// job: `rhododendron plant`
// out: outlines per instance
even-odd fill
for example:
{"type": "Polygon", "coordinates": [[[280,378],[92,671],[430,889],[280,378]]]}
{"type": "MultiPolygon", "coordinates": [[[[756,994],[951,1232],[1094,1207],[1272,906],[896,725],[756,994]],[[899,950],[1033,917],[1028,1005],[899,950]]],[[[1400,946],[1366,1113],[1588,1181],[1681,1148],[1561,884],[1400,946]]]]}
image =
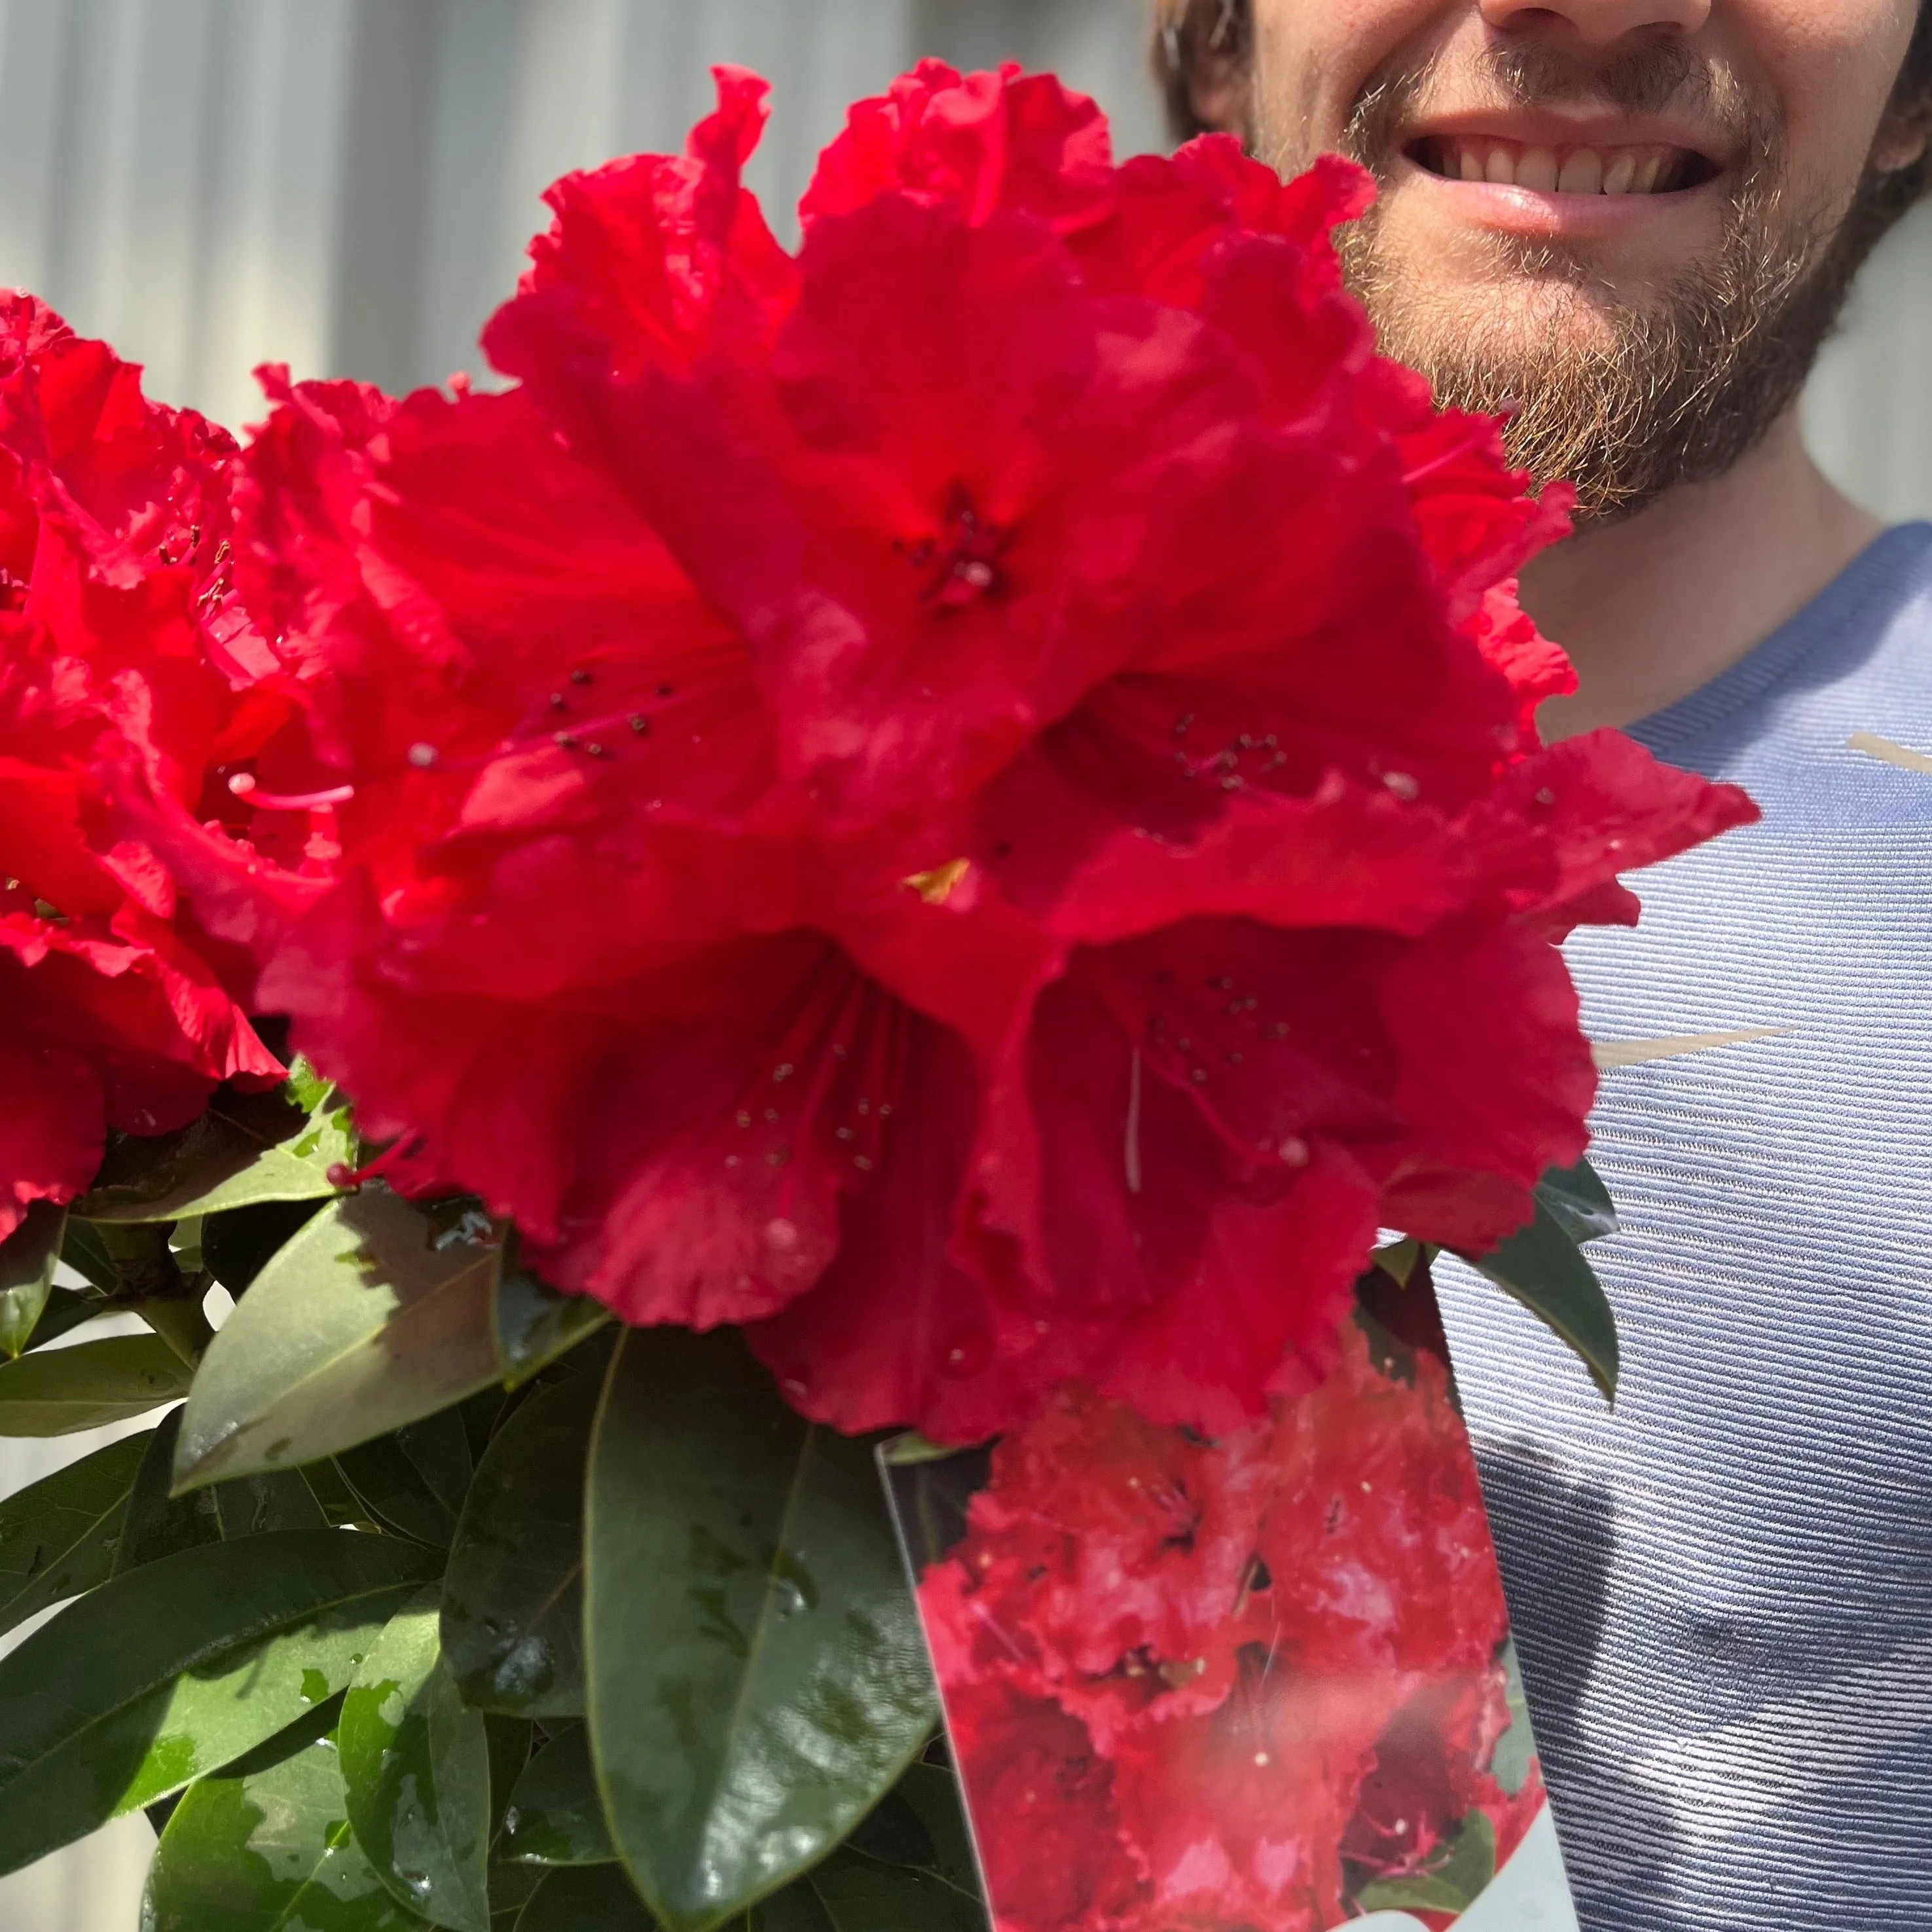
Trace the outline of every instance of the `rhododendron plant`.
{"type": "Polygon", "coordinates": [[[1416,1337],[1424,1248],[1466,1253],[1616,1381],[1615,1323],[1579,1244],[1614,1224],[1584,1153],[1597,1072],[1559,947],[1574,927],[1635,918],[1622,876],[1750,818],[1750,803],[1604,732],[1546,747],[1535,721],[1570,673],[1516,602],[1514,573],[1567,528],[1570,496],[1509,470],[1495,422],[1448,412],[1378,352],[1332,244],[1371,184],[1336,158],[1287,183],[1220,138],[1116,165],[1100,112],[1051,78],[926,65],[851,112],[783,247],[744,182],[767,91],[734,70],[686,148],[569,176],[484,346],[505,386],[390,394],[265,367],[267,413],[242,448],[21,297],[0,320],[0,1433],[58,1433],[186,1404],[0,1505],[0,1630],[78,1598],[0,1664],[0,1872],[140,1807],[163,1828],[143,1922],[164,1932],[320,1922],[379,1932],[656,1922],[674,1932],[986,1922],[914,1597],[880,1492],[878,1432],[914,1461],[999,1437],[992,1482],[922,1592],[1009,1932],[1307,1932],[1376,1895],[1433,1909],[1454,1861],[1513,1844],[1538,1796],[1495,1769],[1510,1712],[1500,1590],[1444,1366],[1416,1337]],[[1403,1308],[1351,1318],[1372,1255],[1403,1308]],[[1314,1687],[1284,1700],[1256,1658],[1280,1649],[1314,1687]],[[85,1333],[131,1312],[152,1336],[85,1333]]]}
{"type": "Polygon", "coordinates": [[[234,1077],[273,1085],[284,1070],[257,1037],[222,977],[223,949],[208,947],[166,866],[117,819],[110,791],[116,773],[242,830],[249,814],[223,780],[275,733],[289,707],[261,683],[274,664],[232,597],[228,489],[235,444],[192,412],[167,410],[143,398],[138,371],[26,296],[0,301],[0,1241],[14,1233],[36,1202],[58,1206],[86,1190],[102,1162],[108,1130],[148,1136],[184,1126],[202,1113],[217,1084],[234,1077]]]}
{"type": "Polygon", "coordinates": [[[682,160],[628,162],[561,184],[530,275],[484,337],[512,392],[392,400],[347,386],[271,386],[277,408],[245,461],[239,569],[309,707],[310,767],[275,791],[324,821],[341,855],[320,902],[266,935],[262,997],[356,1099],[398,1186],[474,1192],[547,1278],[638,1323],[742,1324],[801,1408],[848,1430],[905,1423],[962,1442],[1021,1422],[1072,1377],[1169,1421],[1227,1426],[1320,1370],[1378,1226],[1480,1251],[1528,1220],[1534,1183],[1582,1155],[1594,1076],[1556,941],[1576,921],[1624,916],[1614,878],[1749,815],[1742,795],[1661,766],[1615,734],[1543,750],[1529,712],[1562,673],[1512,604],[1509,574],[1564,524],[1562,492],[1532,496],[1486,421],[1436,416],[1415,378],[1384,362],[1340,278],[1329,231],[1364,205],[1366,178],[1338,163],[1287,187],[1225,140],[1114,167],[1096,112],[1049,80],[926,68],[856,115],[808,196],[801,251],[779,250],[738,176],[765,112],[762,88],[735,74],[682,160]]]}

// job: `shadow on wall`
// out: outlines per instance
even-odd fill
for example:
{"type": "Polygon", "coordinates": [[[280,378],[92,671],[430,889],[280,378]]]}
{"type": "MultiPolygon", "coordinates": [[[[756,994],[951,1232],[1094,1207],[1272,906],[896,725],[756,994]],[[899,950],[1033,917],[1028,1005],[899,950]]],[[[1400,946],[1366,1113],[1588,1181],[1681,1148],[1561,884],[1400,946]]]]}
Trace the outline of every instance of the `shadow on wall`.
{"type": "Polygon", "coordinates": [[[1056,68],[1115,112],[1123,152],[1156,145],[1162,130],[1143,60],[1148,0],[0,0],[0,281],[29,287],[149,366],[154,391],[237,424],[257,412],[254,363],[286,359],[302,374],[350,373],[400,389],[476,368],[476,334],[520,274],[526,238],[548,219],[538,197],[556,176],[623,152],[676,148],[712,98],[707,69],[720,61],[752,65],[776,82],[778,112],[752,176],[782,234],[818,150],[836,130],[849,100],[879,89],[923,52],[980,66],[1008,58],[1056,68]]]}

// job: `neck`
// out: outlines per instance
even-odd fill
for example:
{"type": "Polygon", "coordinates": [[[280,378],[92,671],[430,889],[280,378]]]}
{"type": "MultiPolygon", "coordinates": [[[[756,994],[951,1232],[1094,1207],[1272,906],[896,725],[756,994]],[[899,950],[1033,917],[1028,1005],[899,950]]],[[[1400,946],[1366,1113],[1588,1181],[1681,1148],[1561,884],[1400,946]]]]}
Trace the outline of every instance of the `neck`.
{"type": "Polygon", "coordinates": [[[1685,697],[1736,663],[1828,584],[1882,529],[1880,521],[1844,496],[1822,476],[1805,449],[1795,409],[1732,470],[1714,481],[1680,487],[1629,520],[1581,531],[1535,560],[1523,574],[1522,601],[1541,628],[1568,650],[1580,679],[1578,693],[1544,706],[1540,722],[1551,741],[1605,725],[1628,726],[1685,697]]]}

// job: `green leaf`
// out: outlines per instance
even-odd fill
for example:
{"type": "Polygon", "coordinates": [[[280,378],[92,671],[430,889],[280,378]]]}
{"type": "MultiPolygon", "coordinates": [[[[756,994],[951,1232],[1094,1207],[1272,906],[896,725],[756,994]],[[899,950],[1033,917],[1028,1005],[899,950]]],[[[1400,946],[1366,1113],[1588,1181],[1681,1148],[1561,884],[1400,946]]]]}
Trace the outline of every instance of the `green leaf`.
{"type": "Polygon", "coordinates": [[[286,1089],[268,1094],[245,1094],[223,1087],[201,1118],[173,1133],[112,1139],[94,1185],[73,1207],[84,1222],[172,1221],[272,1202],[325,1200],[338,1190],[328,1168],[354,1164],[356,1148],[345,1112],[326,1106],[316,1114],[297,1106],[286,1089]]]}
{"type": "Polygon", "coordinates": [[[610,1311],[587,1297],[560,1294],[522,1268],[506,1270],[495,1301],[494,1324],[503,1382],[512,1388],[521,1385],[611,1322],[610,1311]]]}
{"type": "Polygon", "coordinates": [[[491,1812],[490,1835],[494,1859],[512,1804],[514,1791],[531,1758],[535,1740],[535,1726],[528,1720],[488,1714],[484,1720],[488,1753],[491,1812]]]}
{"type": "Polygon", "coordinates": [[[709,1932],[830,1852],[892,1786],[930,1735],[938,1710],[918,1619],[888,1516],[872,1445],[808,1424],[788,1408],[737,1337],[664,1330],[626,1333],[614,1358],[598,1413],[587,1486],[586,1635],[592,1748],[615,1842],[639,1889],[673,1932],[709,1932]]]}
{"type": "Polygon", "coordinates": [[[1364,1886],[1356,1897],[1356,1903],[1364,1912],[1384,1910],[1462,1912],[1468,1910],[1496,1879],[1497,1844],[1494,1828],[1486,1814],[1474,1811],[1468,1815],[1449,1856],[1432,1871],[1402,1879],[1375,1880],[1364,1886]]]}
{"type": "Polygon", "coordinates": [[[1620,1231],[1617,1213],[1612,1196],[1589,1162],[1586,1160],[1569,1170],[1551,1170],[1536,1186],[1537,1196],[1566,1233],[1579,1244],[1616,1234],[1620,1231]]]}
{"type": "Polygon", "coordinates": [[[150,1804],[255,1748],[346,1686],[377,1630],[434,1574],[434,1561],[411,1546],[388,1538],[325,1531],[267,1535],[185,1550],[106,1582],[70,1606],[0,1662],[0,1872],[16,1870],[118,1816],[150,1804]]]}
{"type": "Polygon", "coordinates": [[[914,1858],[894,1858],[874,1834],[866,1830],[880,1815],[876,1812],[850,1838],[853,1847],[883,1862],[914,1864],[932,1873],[954,1889],[976,1900],[982,1895],[980,1874],[958,1780],[954,1772],[944,1766],[919,1761],[910,1766],[880,1808],[902,1807],[916,1822],[924,1834],[923,1856],[914,1858]]]}
{"type": "Polygon", "coordinates": [[[293,1102],[285,1090],[245,1094],[225,1087],[218,1092],[208,1112],[183,1130],[157,1137],[122,1137],[112,1142],[92,1190],[73,1207],[76,1216],[95,1223],[167,1222],[259,1204],[322,1199],[339,1191],[328,1177],[331,1167],[354,1164],[355,1148],[345,1117],[328,1111],[313,1114],[293,1102]]]}
{"type": "Polygon", "coordinates": [[[404,1453],[397,1437],[392,1435],[339,1452],[333,1462],[369,1517],[391,1532],[439,1549],[448,1550],[454,1533],[455,1518],[430,1489],[418,1470],[404,1453]]]}
{"type": "Polygon", "coordinates": [[[361,1666],[345,1702],[338,1736],[350,1818],[358,1844],[391,1894],[406,1906],[455,1932],[489,1932],[488,1862],[490,1808],[490,1756],[484,1717],[465,1707],[442,1660],[438,1634],[438,1594],[433,1588],[418,1596],[388,1624],[361,1666]]]}
{"type": "Polygon", "coordinates": [[[343,1784],[334,1738],[301,1742],[272,1764],[201,1780],[188,1790],[166,1825],[150,1870],[142,1917],[143,1932],[415,1932],[426,1922],[392,1898],[358,1846],[344,1814],[343,1784]]]}
{"type": "Polygon", "coordinates": [[[122,1286],[119,1269],[102,1231],[70,1212],[60,1258],[94,1287],[104,1293],[116,1293],[122,1286]]]}
{"type": "Polygon", "coordinates": [[[66,1209],[42,1201],[31,1204],[24,1220],[0,1246],[0,1355],[15,1360],[26,1350],[49,1300],[65,1233],[68,1216],[66,1209]]]}
{"type": "Polygon", "coordinates": [[[329,1204],[264,1269],[209,1347],[190,1400],[176,1474],[178,1485],[309,1462],[371,1440],[461,1400],[498,1378],[490,1313],[501,1250],[458,1240],[442,1250],[431,1246],[430,1225],[420,1212],[386,1190],[373,1188],[329,1204]]]}
{"type": "Polygon", "coordinates": [[[200,1257],[202,1268],[238,1300],[248,1291],[266,1265],[322,1208],[320,1202],[263,1203],[208,1216],[201,1223],[200,1257]]]}
{"type": "Polygon", "coordinates": [[[544,1868],[494,1862],[490,1868],[490,1896],[493,1932],[514,1932],[515,1922],[549,1874],[544,1868]]]}
{"type": "Polygon", "coordinates": [[[182,1411],[172,1410],[152,1436],[130,1500],[125,1525],[114,1565],[116,1576],[158,1560],[182,1549],[278,1532],[326,1528],[325,1517],[301,1476],[294,1472],[242,1479],[176,1497],[169,1486],[182,1411]]]}
{"type": "Polygon", "coordinates": [[[1540,1196],[1534,1221],[1486,1255],[1465,1256],[1472,1265],[1545,1322],[1581,1358],[1606,1398],[1614,1400],[1620,1371],[1620,1348],[1614,1312],[1594,1271],[1578,1245],[1540,1196]]]}
{"type": "Polygon", "coordinates": [[[580,1866],[612,1863],[619,1856],[607,1825],[591,1760],[587,1730],[578,1725],[554,1739],[536,1754],[515,1786],[506,1822],[501,1855],[516,1862],[550,1866],[580,1866]]]}
{"type": "Polygon", "coordinates": [[[82,1594],[106,1582],[112,1573],[130,1497],[152,1436],[135,1436],[112,1444],[0,1502],[0,1634],[12,1629],[63,1598],[82,1594]]]}
{"type": "Polygon", "coordinates": [[[553,1870],[543,1881],[515,1922],[516,1932],[658,1932],[658,1923],[617,1866],[553,1870]]]}
{"type": "MultiPolygon", "coordinates": [[[[808,1879],[798,1880],[727,1922],[726,1932],[836,1932],[836,1928],[808,1879]]],[[[905,1922],[918,1924],[919,1932],[928,1932],[924,1920],[905,1922]]]]}
{"type": "Polygon", "coordinates": [[[950,1460],[961,1453],[958,1446],[935,1443],[916,1432],[905,1432],[884,1443],[880,1451],[881,1460],[887,1467],[914,1468],[950,1460]]]}
{"type": "Polygon", "coordinates": [[[453,1522],[463,1508],[473,1474],[474,1466],[467,1430],[460,1410],[448,1409],[398,1429],[394,1438],[428,1491],[453,1522]]]}
{"type": "Polygon", "coordinates": [[[118,1576],[187,1549],[212,1544],[223,1540],[222,1524],[214,1492],[204,1490],[177,1499],[170,1494],[171,1470],[182,1412],[179,1408],[170,1411],[156,1430],[145,1438],[146,1449],[128,1501],[124,1525],[114,1558],[113,1574],[118,1576]]]}
{"type": "Polygon", "coordinates": [[[26,1345],[28,1351],[43,1348],[83,1324],[113,1312],[96,1296],[56,1286],[51,1289],[45,1306],[26,1345]]]}
{"type": "Polygon", "coordinates": [[[488,1711],[536,1718],[582,1715],[584,1706],[582,1652],[584,1478],[599,1388],[595,1377],[581,1376],[542,1391],[527,1400],[493,1439],[474,1479],[451,1552],[444,1588],[442,1638],[451,1666],[470,1704],[488,1711]]]}
{"type": "Polygon", "coordinates": [[[1402,1239],[1377,1250],[1372,1257],[1373,1265],[1400,1286],[1406,1289],[1424,1256],[1424,1244],[1412,1238],[1402,1239]]]}
{"type": "Polygon", "coordinates": [[[849,1850],[841,1850],[815,1868],[805,1882],[821,1906],[831,1932],[987,1932],[988,1917],[976,1895],[952,1887],[930,1870],[902,1868],[877,1862],[849,1850]]]}
{"type": "Polygon", "coordinates": [[[46,1438],[72,1433],[138,1417],[188,1394],[193,1373],[185,1362],[156,1336],[115,1337],[32,1352],[0,1366],[0,1437],[46,1438]]]}

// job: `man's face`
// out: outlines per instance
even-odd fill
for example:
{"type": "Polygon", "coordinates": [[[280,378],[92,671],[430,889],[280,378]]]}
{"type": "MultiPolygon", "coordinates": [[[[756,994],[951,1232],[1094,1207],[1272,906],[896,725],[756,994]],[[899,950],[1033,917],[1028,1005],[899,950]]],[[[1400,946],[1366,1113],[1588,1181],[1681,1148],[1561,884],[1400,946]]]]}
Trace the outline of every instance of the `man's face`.
{"type": "Polygon", "coordinates": [[[1380,205],[1351,241],[1352,268],[1393,352],[1430,370],[1451,398],[1481,406],[1520,404],[1522,453],[1544,469],[1577,475],[1591,508],[1635,508],[1682,476],[1732,461],[1792,397],[1855,264],[1841,260],[1872,171],[1912,158],[1886,113],[1918,16],[1918,0],[1256,0],[1255,134],[1262,155],[1286,168],[1340,147],[1372,166],[1384,184],[1380,205]]]}

